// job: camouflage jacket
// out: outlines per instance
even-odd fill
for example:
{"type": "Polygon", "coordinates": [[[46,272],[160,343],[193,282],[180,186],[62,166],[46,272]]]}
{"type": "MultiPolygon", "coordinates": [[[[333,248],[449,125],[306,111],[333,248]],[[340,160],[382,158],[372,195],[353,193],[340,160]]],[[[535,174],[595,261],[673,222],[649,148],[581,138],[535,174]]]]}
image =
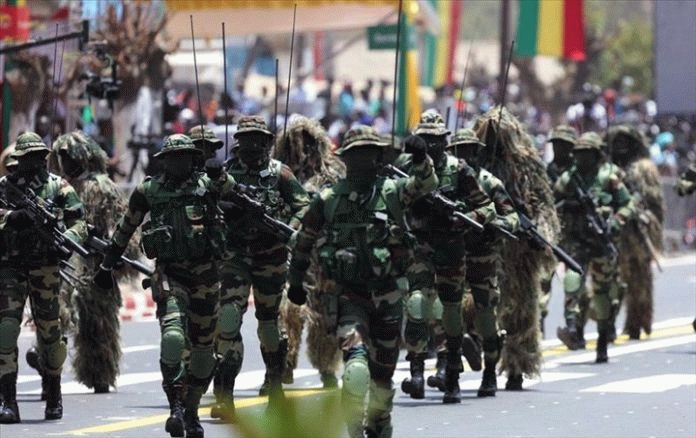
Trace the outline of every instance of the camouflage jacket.
{"type": "MultiPolygon", "coordinates": [[[[78,243],[82,243],[87,236],[87,230],[82,203],[74,188],[64,179],[47,171],[43,171],[29,181],[6,176],[0,179],[0,199],[11,199],[12,195],[8,191],[8,184],[12,184],[30,198],[36,197],[36,202],[45,207],[57,218],[57,226],[65,236],[78,243]]],[[[0,248],[0,258],[9,265],[16,264],[23,266],[38,266],[57,263],[59,255],[57,251],[52,250],[51,245],[44,239],[39,236],[34,226],[18,232],[6,226],[6,218],[10,210],[0,208],[0,242],[4,248],[0,248]]]]}
{"type": "Polygon", "coordinates": [[[428,157],[423,164],[413,167],[412,177],[400,179],[378,178],[370,191],[365,193],[353,192],[349,180],[343,179],[333,186],[324,189],[312,201],[295,237],[290,265],[290,283],[298,285],[310,263],[311,255],[316,242],[319,246],[319,261],[328,277],[341,283],[352,282],[368,282],[377,278],[401,276],[411,259],[404,256],[409,250],[403,222],[403,210],[412,205],[418,199],[437,186],[437,177],[433,171],[432,162],[428,157]]]}
{"type": "Polygon", "coordinates": [[[122,252],[126,247],[132,235],[144,220],[147,213],[150,213],[150,220],[143,226],[141,243],[148,258],[156,258],[158,263],[184,262],[217,258],[222,257],[224,252],[224,225],[215,202],[219,196],[234,188],[235,180],[224,173],[218,180],[212,181],[204,174],[194,172],[189,179],[179,184],[174,184],[162,175],[148,178],[137,186],[130,197],[127,211],[116,226],[112,241],[122,252]]]}
{"type": "Polygon", "coordinates": [[[275,159],[271,159],[267,167],[259,171],[250,168],[237,159],[231,162],[228,172],[236,182],[247,187],[252,198],[266,205],[267,213],[276,219],[282,220],[297,229],[301,219],[309,204],[309,196],[303,187],[293,174],[288,166],[275,159]]]}
{"type": "Polygon", "coordinates": [[[480,168],[477,173],[477,179],[479,184],[492,201],[495,206],[497,216],[494,222],[502,226],[509,231],[514,233],[519,229],[520,223],[519,217],[514,207],[511,199],[502,181],[485,169],[480,168]]]}
{"type": "Polygon", "coordinates": [[[554,187],[554,192],[561,218],[564,240],[578,240],[582,241],[591,240],[586,217],[581,214],[580,203],[575,185],[580,184],[581,189],[593,199],[597,210],[605,219],[614,217],[619,224],[624,224],[635,215],[635,200],[622,180],[620,170],[617,166],[612,163],[607,162],[601,164],[589,175],[583,178],[579,173],[575,165],[561,175],[554,187]]]}

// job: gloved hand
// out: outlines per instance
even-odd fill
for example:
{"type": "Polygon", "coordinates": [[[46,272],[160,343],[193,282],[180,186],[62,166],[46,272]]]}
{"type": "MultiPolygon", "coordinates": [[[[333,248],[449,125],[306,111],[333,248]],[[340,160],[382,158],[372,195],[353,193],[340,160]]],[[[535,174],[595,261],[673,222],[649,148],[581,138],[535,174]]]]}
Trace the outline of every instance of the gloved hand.
{"type": "Polygon", "coordinates": [[[414,165],[418,165],[422,164],[425,160],[427,155],[428,150],[427,143],[423,142],[414,142],[411,146],[412,156],[412,162],[414,165]]]}
{"type": "Polygon", "coordinates": [[[607,225],[610,233],[615,235],[619,233],[621,230],[623,225],[619,218],[615,216],[613,216],[607,221],[607,225]]]}
{"type": "Polygon", "coordinates": [[[14,210],[9,213],[6,218],[6,226],[15,230],[20,231],[27,229],[33,226],[35,222],[33,218],[29,212],[25,209],[17,209],[19,210],[14,210]]]}
{"type": "Polygon", "coordinates": [[[222,175],[223,169],[223,165],[222,161],[216,158],[209,158],[205,163],[205,171],[207,176],[212,180],[216,180],[222,175]]]}
{"type": "Polygon", "coordinates": [[[288,292],[288,297],[290,301],[297,305],[301,305],[306,302],[307,294],[302,286],[290,285],[288,292]]]}
{"type": "Polygon", "coordinates": [[[228,201],[219,201],[218,205],[223,212],[224,217],[226,221],[236,221],[242,218],[245,213],[246,212],[236,204],[232,202],[228,201]]]}
{"type": "Polygon", "coordinates": [[[100,288],[106,290],[112,290],[115,286],[115,282],[114,278],[112,274],[112,270],[104,268],[102,265],[93,280],[96,285],[100,288]]]}

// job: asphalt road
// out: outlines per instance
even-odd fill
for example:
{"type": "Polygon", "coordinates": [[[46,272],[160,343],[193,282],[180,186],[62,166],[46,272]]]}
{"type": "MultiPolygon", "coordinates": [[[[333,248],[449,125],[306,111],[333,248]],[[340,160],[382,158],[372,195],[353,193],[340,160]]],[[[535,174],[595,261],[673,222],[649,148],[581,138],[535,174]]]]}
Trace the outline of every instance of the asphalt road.
{"type": "MultiPolygon", "coordinates": [[[[590,341],[586,351],[569,352],[552,336],[544,342],[545,363],[539,380],[525,380],[522,392],[500,390],[495,398],[477,399],[476,394],[481,374],[467,371],[461,377],[463,400],[459,405],[442,405],[442,393],[428,388],[425,400],[412,400],[399,390],[401,380],[408,375],[408,363],[403,361],[403,352],[394,380],[397,388],[393,415],[394,437],[532,436],[537,437],[584,437],[593,436],[626,437],[647,436],[696,437],[696,337],[691,326],[696,310],[696,256],[690,255],[663,260],[664,273],[656,273],[655,331],[650,338],[630,342],[623,335],[609,349],[610,363],[594,365],[594,342],[590,341]]],[[[98,437],[168,437],[163,425],[168,413],[166,399],[161,389],[158,359],[159,330],[155,320],[147,319],[122,323],[123,359],[117,390],[97,396],[75,381],[67,365],[63,376],[64,418],[58,421],[43,421],[44,403],[39,400],[40,378],[24,363],[24,353],[33,341],[34,333],[25,327],[19,340],[20,362],[18,396],[22,424],[0,426],[0,438],[93,436],[98,437]]],[[[200,414],[208,437],[265,436],[288,437],[295,417],[290,410],[280,416],[262,419],[267,400],[257,394],[263,378],[263,366],[259,352],[253,313],[247,312],[243,328],[246,350],[245,362],[235,390],[238,408],[243,417],[247,433],[209,418],[209,407],[213,400],[212,391],[204,396],[200,414]],[[253,435],[254,428],[263,433],[253,435]]],[[[294,384],[286,386],[292,408],[296,410],[300,430],[309,437],[312,430],[319,430],[315,436],[332,437],[331,430],[338,427],[338,391],[322,391],[318,376],[302,353],[294,384]]],[[[555,327],[562,324],[562,292],[557,278],[546,324],[548,333],[555,336],[555,327]]],[[[433,373],[434,359],[426,362],[427,374],[433,373]]],[[[597,327],[591,322],[587,329],[590,340],[597,327]]],[[[505,377],[501,375],[498,388],[504,387],[505,377]]],[[[623,318],[621,314],[617,326],[621,329],[623,318]]]]}

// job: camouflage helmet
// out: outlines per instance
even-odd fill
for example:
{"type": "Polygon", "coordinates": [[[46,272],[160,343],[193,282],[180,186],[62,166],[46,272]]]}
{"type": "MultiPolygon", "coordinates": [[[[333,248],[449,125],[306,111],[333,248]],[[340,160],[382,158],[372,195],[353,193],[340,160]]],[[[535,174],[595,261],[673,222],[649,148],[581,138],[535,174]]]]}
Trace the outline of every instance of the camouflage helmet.
{"type": "Polygon", "coordinates": [[[341,155],[351,148],[369,146],[384,147],[390,146],[391,143],[385,138],[379,135],[373,127],[365,125],[359,125],[347,131],[344,137],[342,145],[336,152],[337,155],[341,155]]]}
{"type": "Polygon", "coordinates": [[[189,137],[196,146],[205,142],[209,143],[215,146],[216,149],[219,149],[223,146],[224,142],[215,136],[211,128],[207,126],[203,125],[196,125],[190,129],[189,133],[189,137]]]}
{"type": "Polygon", "coordinates": [[[441,115],[434,109],[429,109],[422,113],[418,124],[413,133],[416,135],[427,135],[444,136],[450,134],[450,131],[446,129],[445,123],[441,115]]]}
{"type": "Polygon", "coordinates": [[[568,125],[560,125],[553,128],[549,136],[549,141],[559,140],[569,142],[567,143],[575,144],[577,140],[578,136],[577,130],[573,127],[568,125]]]}
{"type": "Polygon", "coordinates": [[[574,151],[583,150],[594,150],[601,151],[604,143],[601,137],[595,132],[586,132],[579,137],[573,149],[574,151]]]}
{"type": "Polygon", "coordinates": [[[193,143],[189,137],[183,134],[173,134],[166,139],[160,151],[153,155],[155,157],[160,157],[169,153],[181,151],[201,155],[203,152],[195,147],[193,143]]]}
{"type": "Polygon", "coordinates": [[[33,132],[25,132],[17,138],[14,152],[11,155],[15,158],[23,156],[28,153],[37,152],[42,152],[47,155],[50,151],[39,135],[33,132]]]}
{"type": "Polygon", "coordinates": [[[18,163],[17,159],[11,156],[10,155],[4,165],[6,169],[10,170],[17,167],[19,163],[18,163]]]}
{"type": "Polygon", "coordinates": [[[237,130],[234,134],[235,139],[242,134],[248,133],[257,132],[263,133],[269,136],[273,136],[272,132],[268,130],[266,123],[263,117],[255,115],[246,115],[248,116],[243,116],[238,120],[237,130]]]}
{"type": "Polygon", "coordinates": [[[448,146],[449,148],[462,145],[469,145],[473,144],[484,147],[487,145],[481,141],[475,133],[473,129],[469,128],[459,129],[452,137],[448,146]]]}
{"type": "Polygon", "coordinates": [[[64,153],[77,162],[86,170],[93,171],[105,171],[108,157],[105,151],[89,136],[79,129],[59,136],[55,141],[53,149],[51,152],[50,163],[57,163],[57,154],[64,153]]]}

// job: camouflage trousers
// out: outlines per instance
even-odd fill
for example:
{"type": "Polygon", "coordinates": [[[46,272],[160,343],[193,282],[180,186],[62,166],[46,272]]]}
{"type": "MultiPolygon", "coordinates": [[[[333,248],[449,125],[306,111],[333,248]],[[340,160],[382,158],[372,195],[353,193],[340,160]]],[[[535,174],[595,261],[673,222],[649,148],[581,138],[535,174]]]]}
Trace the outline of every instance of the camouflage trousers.
{"type": "MultiPolygon", "coordinates": [[[[160,361],[170,369],[180,369],[175,379],[180,380],[185,375],[188,382],[193,386],[206,387],[213,373],[216,362],[214,351],[214,340],[218,316],[220,283],[216,264],[213,260],[195,263],[182,263],[158,264],[152,279],[154,297],[157,303],[157,315],[159,320],[161,333],[161,344],[160,361]],[[187,362],[183,359],[187,350],[191,351],[187,362]]],[[[172,376],[162,376],[166,379],[172,376]]]]}
{"type": "Polygon", "coordinates": [[[18,366],[17,362],[18,352],[17,344],[25,304],[28,296],[37,332],[40,354],[47,374],[60,376],[67,353],[67,348],[61,334],[59,295],[60,276],[57,264],[33,268],[0,268],[0,376],[17,372],[18,366]]]}
{"type": "Polygon", "coordinates": [[[216,342],[216,351],[221,361],[221,367],[230,366],[238,372],[243,359],[244,351],[241,329],[243,315],[247,309],[252,286],[254,295],[255,315],[258,322],[257,332],[262,351],[275,352],[280,348],[279,308],[286,279],[289,252],[285,245],[278,244],[266,249],[249,250],[239,253],[230,259],[222,262],[220,271],[221,275],[221,290],[219,324],[216,342]]]}
{"type": "Polygon", "coordinates": [[[367,428],[374,431],[390,427],[390,422],[394,391],[392,387],[392,379],[399,355],[399,340],[403,314],[403,298],[408,289],[408,280],[402,277],[363,287],[338,285],[338,325],[337,334],[340,348],[343,354],[344,368],[342,395],[342,402],[350,437],[362,433],[362,427],[365,410],[365,397],[369,394],[369,402],[367,408],[367,428]]]}
{"type": "Polygon", "coordinates": [[[491,242],[486,241],[468,245],[468,252],[466,262],[466,281],[470,289],[476,309],[476,313],[474,322],[476,330],[483,342],[484,355],[496,356],[499,348],[497,307],[500,301],[500,291],[498,285],[497,273],[500,261],[500,255],[496,246],[491,242]]]}
{"type": "Polygon", "coordinates": [[[564,313],[565,319],[577,319],[579,326],[583,326],[586,322],[591,305],[599,330],[608,329],[612,322],[612,300],[617,299],[619,292],[618,259],[608,256],[596,256],[585,251],[573,251],[572,256],[583,267],[586,275],[582,276],[571,270],[566,271],[564,282],[565,302],[564,313]],[[589,275],[590,291],[585,287],[589,275]]]}

